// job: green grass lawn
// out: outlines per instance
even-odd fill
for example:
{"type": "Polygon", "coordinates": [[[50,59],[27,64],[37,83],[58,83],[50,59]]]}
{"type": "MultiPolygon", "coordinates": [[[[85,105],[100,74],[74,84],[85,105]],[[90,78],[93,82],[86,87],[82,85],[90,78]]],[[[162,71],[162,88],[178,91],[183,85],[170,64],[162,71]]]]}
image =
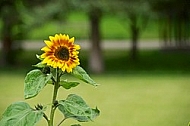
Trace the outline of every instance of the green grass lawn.
{"type": "MultiPolygon", "coordinates": [[[[67,95],[71,93],[75,93],[83,97],[91,107],[98,107],[101,111],[101,115],[96,119],[92,122],[88,123],[82,123],[83,126],[140,126],[138,125],[145,126],[186,126],[190,120],[190,102],[189,98],[190,86],[190,74],[135,74],[125,73],[127,74],[112,74],[92,75],[92,78],[101,85],[96,88],[86,84],[82,83],[76,88],[69,90],[60,89],[59,94],[59,99],[65,99],[67,95]]],[[[12,103],[18,101],[26,101],[33,107],[38,103],[45,104],[49,104],[52,96],[52,88],[49,84],[36,98],[29,100],[24,100],[23,95],[23,85],[25,74],[25,72],[12,71],[0,72],[0,114],[2,114],[6,107],[12,103]]],[[[65,125],[69,125],[77,122],[71,119],[65,121],[65,125]]],[[[58,121],[63,117],[58,111],[57,113],[56,122],[60,122],[58,121]]],[[[46,125],[46,122],[42,120],[37,126],[46,125]]]]}
{"type": "MultiPolygon", "coordinates": [[[[101,115],[93,122],[81,124],[84,126],[139,126],[139,125],[144,126],[186,126],[190,120],[190,103],[189,99],[190,85],[190,79],[189,66],[190,60],[188,52],[165,52],[158,50],[140,51],[138,56],[139,56],[138,62],[131,62],[129,56],[129,52],[124,50],[105,50],[104,54],[106,69],[105,73],[98,75],[92,74],[92,78],[101,85],[96,88],[86,84],[82,83],[79,87],[68,90],[60,89],[59,99],[65,99],[68,94],[75,93],[83,97],[91,107],[98,107],[101,111],[101,115]]],[[[39,50],[38,51],[22,52],[18,58],[18,62],[17,67],[11,68],[1,68],[0,75],[0,113],[1,115],[7,106],[14,102],[24,100],[23,93],[23,85],[26,72],[32,68],[31,65],[38,62],[35,57],[35,53],[40,54],[39,50]]],[[[33,107],[38,103],[45,104],[45,105],[49,104],[52,96],[50,84],[35,98],[30,100],[25,100],[33,107]]],[[[80,52],[81,65],[87,70],[88,52],[84,50],[80,52]]],[[[71,119],[66,121],[66,125],[77,123],[71,119]]],[[[56,122],[58,122],[62,116],[58,111],[56,122]]],[[[38,126],[45,125],[46,121],[40,121],[38,126]]]]}

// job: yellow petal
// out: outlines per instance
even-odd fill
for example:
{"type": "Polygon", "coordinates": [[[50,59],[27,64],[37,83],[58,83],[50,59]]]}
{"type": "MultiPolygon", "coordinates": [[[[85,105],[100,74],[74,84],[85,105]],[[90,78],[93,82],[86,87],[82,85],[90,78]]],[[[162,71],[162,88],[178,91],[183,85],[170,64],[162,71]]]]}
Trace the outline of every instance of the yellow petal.
{"type": "Polygon", "coordinates": [[[76,45],[75,43],[74,47],[77,51],[78,50],[80,49],[80,45],[76,45]]]}
{"type": "Polygon", "coordinates": [[[67,63],[64,64],[65,70],[67,70],[68,66],[67,67],[67,63]]]}
{"type": "Polygon", "coordinates": [[[43,59],[42,64],[48,63],[49,59],[49,57],[45,57],[47,58],[43,59]]]}
{"type": "Polygon", "coordinates": [[[54,37],[53,36],[49,36],[50,41],[54,42],[52,41],[54,41],[54,37]]]}
{"type": "Polygon", "coordinates": [[[56,41],[54,42],[59,42],[60,38],[58,34],[56,34],[54,40],[56,41]]]}
{"type": "Polygon", "coordinates": [[[66,70],[68,73],[72,72],[72,69],[68,67],[66,70]]]}
{"type": "Polygon", "coordinates": [[[59,33],[60,39],[63,35],[60,33],[60,35],[59,33]]]}
{"type": "Polygon", "coordinates": [[[64,63],[60,61],[57,63],[57,65],[60,69],[61,68],[63,67],[64,63]]]}
{"type": "Polygon", "coordinates": [[[51,49],[46,46],[41,49],[41,50],[45,52],[51,51],[51,49]]]}
{"type": "Polygon", "coordinates": [[[80,53],[77,51],[73,51],[72,54],[74,55],[78,55],[80,53]]]}
{"type": "Polygon", "coordinates": [[[50,41],[44,40],[46,41],[44,41],[49,48],[52,48],[50,47],[54,44],[50,41]]]}
{"type": "Polygon", "coordinates": [[[63,39],[64,41],[66,39],[66,35],[64,33],[62,37],[63,39]]]}
{"type": "Polygon", "coordinates": [[[47,61],[47,65],[53,66],[54,65],[54,61],[51,59],[50,59],[47,61]]]}
{"type": "Polygon", "coordinates": [[[74,43],[74,38],[73,36],[70,40],[69,38],[69,42],[71,43],[74,43]]]}
{"type": "Polygon", "coordinates": [[[58,62],[54,61],[53,68],[57,68],[58,66],[57,67],[57,63],[58,62]]]}
{"type": "Polygon", "coordinates": [[[79,59],[77,57],[75,61],[74,59],[75,62],[79,62],[79,59]]]}
{"type": "Polygon", "coordinates": [[[65,70],[65,66],[64,66],[61,68],[64,73],[65,70]]]}
{"type": "Polygon", "coordinates": [[[76,66],[80,65],[80,62],[76,62],[76,66]]]}
{"type": "Polygon", "coordinates": [[[39,57],[44,58],[46,57],[46,53],[44,53],[39,57]]]}
{"type": "Polygon", "coordinates": [[[67,34],[66,36],[66,40],[69,40],[69,36],[67,34]]]}

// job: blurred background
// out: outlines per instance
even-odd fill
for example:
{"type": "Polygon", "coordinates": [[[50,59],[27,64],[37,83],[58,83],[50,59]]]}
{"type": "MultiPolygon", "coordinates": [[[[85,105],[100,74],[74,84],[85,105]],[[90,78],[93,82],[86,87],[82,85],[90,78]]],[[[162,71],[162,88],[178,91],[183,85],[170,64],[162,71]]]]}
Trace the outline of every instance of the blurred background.
{"type": "MultiPolygon", "coordinates": [[[[81,95],[92,106],[97,106],[101,111],[101,115],[93,123],[81,123],[85,126],[124,126],[122,125],[135,126],[139,125],[146,126],[158,125],[167,126],[184,126],[188,125],[190,118],[190,56],[190,2],[186,0],[124,0],[48,0],[0,0],[0,99],[0,115],[5,110],[8,105],[16,101],[24,101],[23,88],[24,78],[27,72],[34,68],[31,66],[39,62],[34,54],[41,54],[40,48],[45,45],[43,40],[49,40],[48,36],[58,33],[67,34],[71,37],[75,37],[75,43],[81,45],[80,56],[81,65],[92,77],[100,85],[97,89],[82,83],[78,88],[67,91],[63,90],[60,91],[60,98],[64,99],[68,93],[75,93],[81,95]]],[[[42,104],[48,104],[51,97],[51,86],[47,86],[37,97],[31,100],[25,100],[33,106],[40,102],[42,104]]],[[[67,124],[78,123],[71,119],[66,121],[67,124]]],[[[45,121],[41,121],[39,125],[45,125],[45,121]]],[[[63,116],[58,114],[57,121],[63,116]]]]}

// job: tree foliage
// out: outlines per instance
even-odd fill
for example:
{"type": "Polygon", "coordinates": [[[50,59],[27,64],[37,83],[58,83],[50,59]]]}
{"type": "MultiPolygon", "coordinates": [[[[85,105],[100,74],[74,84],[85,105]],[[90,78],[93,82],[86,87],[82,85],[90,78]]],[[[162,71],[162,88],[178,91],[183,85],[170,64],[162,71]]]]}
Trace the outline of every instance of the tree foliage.
{"type": "MultiPolygon", "coordinates": [[[[27,32],[25,31],[29,31],[32,28],[38,27],[47,22],[48,21],[55,20],[59,20],[57,21],[63,20],[69,9],[68,2],[69,1],[56,1],[50,0],[46,1],[44,0],[36,1],[38,0],[33,1],[27,0],[3,0],[1,1],[0,2],[0,15],[2,22],[1,36],[2,38],[2,50],[0,62],[3,65],[15,64],[16,54],[14,51],[15,49],[13,45],[14,44],[16,40],[21,40],[26,38],[27,36],[27,32]]],[[[21,43],[16,43],[17,46],[21,43]]]]}
{"type": "Polygon", "coordinates": [[[114,0],[116,1],[109,2],[107,1],[109,7],[111,11],[112,9],[116,15],[121,19],[124,26],[129,25],[129,28],[131,29],[125,29],[130,31],[131,41],[131,58],[132,60],[136,60],[137,59],[138,41],[139,38],[141,33],[145,28],[147,24],[148,20],[150,16],[150,8],[149,1],[147,0],[114,0]],[[128,20],[129,24],[125,24],[125,20],[128,20]]]}
{"type": "Polygon", "coordinates": [[[166,47],[167,46],[174,46],[172,45],[179,47],[186,47],[189,45],[190,39],[189,41],[190,31],[190,27],[189,23],[190,19],[190,10],[189,6],[190,6],[189,2],[186,0],[180,0],[182,1],[174,0],[157,0],[153,2],[151,2],[152,8],[152,10],[156,12],[158,14],[160,21],[160,35],[165,42],[166,47]]]}

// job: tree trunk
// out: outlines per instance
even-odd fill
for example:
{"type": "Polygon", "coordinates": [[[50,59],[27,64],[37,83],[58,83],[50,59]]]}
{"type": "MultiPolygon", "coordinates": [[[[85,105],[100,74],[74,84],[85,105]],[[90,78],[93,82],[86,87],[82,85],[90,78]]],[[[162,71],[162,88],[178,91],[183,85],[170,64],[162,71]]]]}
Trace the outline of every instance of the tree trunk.
{"type": "Polygon", "coordinates": [[[22,22],[17,6],[17,2],[13,1],[3,1],[1,8],[0,7],[1,12],[2,26],[2,32],[1,30],[2,38],[2,47],[0,59],[0,63],[2,66],[9,65],[15,65],[16,61],[16,56],[17,52],[15,52],[15,47],[13,46],[13,42],[15,38],[21,38],[22,32],[22,25],[21,27],[22,22]],[[14,29],[16,28],[20,31],[16,34],[15,35],[14,29]],[[21,34],[18,34],[19,33],[21,34]]]}
{"type": "Polygon", "coordinates": [[[132,40],[131,45],[132,43],[131,52],[131,59],[132,61],[136,61],[137,59],[137,55],[138,51],[137,53],[138,50],[137,45],[138,45],[137,41],[138,43],[139,33],[139,27],[138,29],[136,18],[133,18],[131,22],[132,22],[131,27],[131,42],[132,40]]]}
{"type": "Polygon", "coordinates": [[[0,58],[1,62],[1,65],[6,66],[4,65],[9,65],[15,63],[13,62],[14,60],[14,53],[12,53],[12,28],[14,24],[13,25],[12,21],[13,23],[11,15],[12,13],[13,12],[9,9],[7,9],[2,16],[3,27],[2,28],[2,47],[1,60],[0,58]]]}
{"type": "Polygon", "coordinates": [[[14,64],[14,59],[13,61],[14,57],[11,56],[15,54],[12,54],[12,41],[10,37],[8,36],[4,36],[2,42],[2,52],[1,56],[2,54],[1,59],[2,57],[1,62],[2,66],[10,65],[14,64]]]}
{"type": "Polygon", "coordinates": [[[89,51],[90,51],[89,64],[89,68],[91,72],[96,73],[100,73],[104,71],[104,65],[103,61],[101,45],[99,44],[101,44],[101,40],[100,25],[102,13],[100,9],[96,8],[92,8],[88,15],[89,15],[90,25],[91,29],[90,30],[90,35],[91,47],[89,51]]]}

